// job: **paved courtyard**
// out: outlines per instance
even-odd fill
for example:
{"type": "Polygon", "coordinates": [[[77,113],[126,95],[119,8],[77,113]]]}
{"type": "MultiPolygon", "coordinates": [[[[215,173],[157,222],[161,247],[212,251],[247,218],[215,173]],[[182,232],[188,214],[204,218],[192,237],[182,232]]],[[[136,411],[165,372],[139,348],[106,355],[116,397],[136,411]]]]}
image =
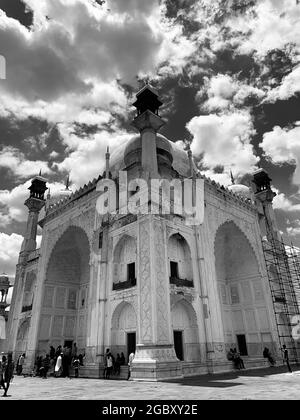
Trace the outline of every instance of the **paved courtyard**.
{"type": "Polygon", "coordinates": [[[11,385],[9,392],[10,397],[2,400],[28,400],[32,399],[47,400],[176,400],[228,400],[232,399],[245,400],[300,399],[300,372],[299,368],[292,373],[287,373],[285,367],[272,368],[246,371],[239,373],[231,373],[187,378],[178,381],[154,383],[150,382],[135,382],[123,380],[113,380],[74,378],[50,378],[46,379],[29,377],[15,377],[11,385]]]}

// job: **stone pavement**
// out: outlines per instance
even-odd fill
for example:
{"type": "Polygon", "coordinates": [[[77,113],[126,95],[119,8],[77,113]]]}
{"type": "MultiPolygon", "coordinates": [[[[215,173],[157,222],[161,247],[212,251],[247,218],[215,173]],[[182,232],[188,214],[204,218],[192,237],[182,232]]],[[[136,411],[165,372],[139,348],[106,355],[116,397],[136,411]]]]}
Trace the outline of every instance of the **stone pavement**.
{"type": "Polygon", "coordinates": [[[300,400],[300,370],[295,368],[293,373],[287,373],[285,367],[280,367],[252,370],[214,375],[197,376],[176,381],[154,383],[150,382],[137,382],[122,380],[113,380],[74,378],[50,378],[46,379],[30,377],[21,377],[15,376],[9,391],[10,398],[1,398],[1,400],[28,400],[32,399],[43,400],[231,400],[235,399],[242,400],[272,400],[276,399],[285,400],[300,400]]]}

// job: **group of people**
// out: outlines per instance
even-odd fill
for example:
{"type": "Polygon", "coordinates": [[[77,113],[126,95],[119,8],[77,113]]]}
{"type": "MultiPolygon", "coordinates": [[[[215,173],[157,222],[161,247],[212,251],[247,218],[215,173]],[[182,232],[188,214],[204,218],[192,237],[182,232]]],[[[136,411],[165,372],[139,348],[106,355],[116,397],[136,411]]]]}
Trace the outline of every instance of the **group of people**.
{"type": "Polygon", "coordinates": [[[71,347],[67,346],[61,347],[63,346],[59,345],[56,350],[51,344],[49,353],[44,357],[39,355],[36,360],[35,367],[35,375],[43,378],[47,378],[48,372],[55,377],[70,377],[70,368],[73,367],[74,369],[74,376],[77,377],[79,376],[79,370],[80,366],[83,366],[84,354],[78,354],[76,343],[75,342],[71,347]]]}
{"type": "MultiPolygon", "coordinates": [[[[120,375],[120,370],[122,365],[125,365],[125,356],[123,352],[121,352],[121,356],[118,352],[116,359],[111,353],[110,349],[107,349],[105,354],[104,357],[104,369],[103,376],[105,379],[109,379],[112,374],[116,375],[120,375]]],[[[134,356],[134,352],[129,355],[128,366],[128,375],[127,379],[129,380],[131,371],[131,367],[134,356]]]]}
{"type": "MultiPolygon", "coordinates": [[[[233,350],[231,347],[227,355],[228,360],[232,361],[234,363],[234,367],[237,369],[245,369],[244,362],[240,356],[235,347],[233,350]]],[[[267,359],[271,367],[273,367],[276,365],[276,361],[272,355],[269,349],[270,348],[265,347],[263,351],[263,357],[267,359]]],[[[293,372],[292,371],[289,361],[289,356],[288,351],[285,345],[281,348],[281,350],[283,354],[283,361],[286,365],[288,369],[289,372],[293,372]]]]}
{"type": "Polygon", "coordinates": [[[110,349],[107,349],[105,354],[104,357],[104,369],[103,376],[105,379],[109,379],[112,374],[116,375],[120,375],[120,370],[122,365],[125,365],[125,356],[123,352],[121,352],[121,356],[118,352],[116,359],[111,352],[110,349]]]}
{"type": "Polygon", "coordinates": [[[234,365],[235,368],[239,370],[241,369],[245,369],[244,363],[242,358],[241,357],[239,351],[238,353],[236,348],[232,349],[231,347],[227,355],[228,360],[232,361],[234,365]]]}

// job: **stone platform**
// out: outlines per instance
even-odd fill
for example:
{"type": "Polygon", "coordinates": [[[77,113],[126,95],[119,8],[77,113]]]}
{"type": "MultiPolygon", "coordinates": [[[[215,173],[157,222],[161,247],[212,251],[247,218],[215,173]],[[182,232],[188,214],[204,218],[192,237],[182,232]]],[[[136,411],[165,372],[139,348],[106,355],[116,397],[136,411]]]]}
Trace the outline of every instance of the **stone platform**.
{"type": "Polygon", "coordinates": [[[62,378],[51,378],[45,379],[34,377],[23,377],[15,376],[9,391],[10,398],[0,398],[4,401],[15,400],[144,400],[258,400],[289,400],[300,400],[300,369],[293,366],[294,373],[288,373],[285,366],[271,368],[233,372],[224,374],[206,375],[197,376],[176,380],[160,382],[142,382],[122,380],[87,379],[83,378],[74,379],[62,378]]]}

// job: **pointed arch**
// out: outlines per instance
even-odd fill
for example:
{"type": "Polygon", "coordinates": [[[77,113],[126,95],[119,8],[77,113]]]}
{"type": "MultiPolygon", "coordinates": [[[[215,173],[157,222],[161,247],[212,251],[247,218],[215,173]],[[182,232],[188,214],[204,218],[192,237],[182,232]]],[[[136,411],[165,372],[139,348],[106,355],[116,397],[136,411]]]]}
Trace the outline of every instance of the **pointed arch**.
{"type": "Polygon", "coordinates": [[[41,351],[47,347],[50,342],[54,347],[60,344],[76,342],[79,348],[84,348],[86,344],[86,324],[88,305],[87,299],[90,280],[90,244],[89,239],[84,229],[76,225],[70,225],[64,231],[57,240],[51,251],[46,269],[40,321],[38,341],[38,349],[41,351]]]}
{"type": "MultiPolygon", "coordinates": [[[[197,317],[196,313],[192,305],[184,298],[178,300],[172,305],[171,312],[172,328],[174,332],[174,340],[175,338],[175,333],[180,334],[182,340],[183,352],[183,361],[200,361],[200,352],[199,339],[197,317]]],[[[176,347],[177,343],[175,341],[175,351],[177,350],[176,347]]]]}
{"type": "Polygon", "coordinates": [[[246,235],[238,225],[232,221],[227,220],[217,230],[214,242],[215,266],[215,270],[221,308],[224,334],[226,346],[239,348],[242,355],[261,356],[262,352],[263,340],[267,333],[270,333],[270,323],[268,311],[266,309],[266,299],[258,262],[257,256],[251,244],[246,235]]]}
{"type": "Polygon", "coordinates": [[[168,237],[168,252],[169,274],[170,278],[180,279],[185,281],[192,282],[193,280],[193,274],[192,259],[191,250],[189,245],[185,238],[179,233],[174,233],[168,237]]]}
{"type": "Polygon", "coordinates": [[[112,315],[111,320],[111,347],[112,353],[116,355],[117,353],[121,354],[122,351],[128,359],[127,348],[127,334],[130,333],[137,334],[137,316],[134,308],[130,302],[123,301],[116,307],[112,315]]]}
{"type": "Polygon", "coordinates": [[[135,286],[136,282],[137,248],[136,238],[130,235],[124,234],[119,240],[115,246],[113,252],[113,289],[126,288],[130,287],[135,286]]]}

